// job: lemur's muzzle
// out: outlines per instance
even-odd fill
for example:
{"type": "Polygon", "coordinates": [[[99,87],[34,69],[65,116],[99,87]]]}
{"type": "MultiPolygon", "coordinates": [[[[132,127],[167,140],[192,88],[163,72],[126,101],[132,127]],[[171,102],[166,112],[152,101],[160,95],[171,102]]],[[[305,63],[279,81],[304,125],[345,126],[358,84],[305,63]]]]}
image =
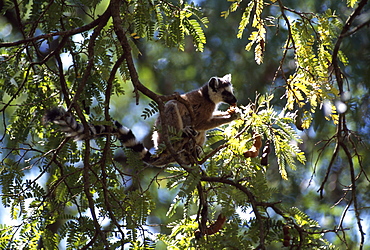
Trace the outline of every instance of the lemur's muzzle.
{"type": "Polygon", "coordinates": [[[237,98],[236,100],[235,96],[231,96],[233,97],[229,96],[231,97],[226,99],[228,100],[225,100],[226,103],[232,106],[236,106],[237,104],[237,98]]]}

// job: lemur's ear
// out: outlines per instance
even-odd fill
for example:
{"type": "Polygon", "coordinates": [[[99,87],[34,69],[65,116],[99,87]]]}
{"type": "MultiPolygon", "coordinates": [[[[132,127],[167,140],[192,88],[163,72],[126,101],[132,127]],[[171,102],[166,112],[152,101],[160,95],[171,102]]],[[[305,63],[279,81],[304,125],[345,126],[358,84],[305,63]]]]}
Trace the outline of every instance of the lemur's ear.
{"type": "Polygon", "coordinates": [[[231,74],[226,74],[223,78],[224,82],[228,82],[231,83],[231,74]]]}
{"type": "Polygon", "coordinates": [[[219,81],[218,77],[213,77],[209,80],[208,84],[211,89],[215,92],[217,92],[217,90],[219,86],[219,81]]]}

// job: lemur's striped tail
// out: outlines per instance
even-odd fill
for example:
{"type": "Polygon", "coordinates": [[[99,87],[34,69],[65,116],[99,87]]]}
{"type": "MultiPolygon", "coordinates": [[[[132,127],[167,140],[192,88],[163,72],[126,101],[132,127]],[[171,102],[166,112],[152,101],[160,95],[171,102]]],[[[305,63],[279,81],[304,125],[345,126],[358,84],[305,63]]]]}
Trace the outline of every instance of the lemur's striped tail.
{"type": "Polygon", "coordinates": [[[112,129],[114,130],[117,137],[119,139],[123,146],[130,148],[135,152],[139,152],[141,156],[144,161],[149,162],[151,157],[151,154],[146,147],[144,147],[143,143],[137,140],[131,129],[128,128],[120,124],[119,122],[115,121],[114,123],[116,127],[116,128],[112,129]]]}
{"type": "MultiPolygon", "coordinates": [[[[109,125],[96,125],[88,124],[89,128],[89,132],[85,134],[84,126],[76,121],[72,114],[60,107],[57,107],[47,111],[43,118],[43,123],[51,122],[59,126],[61,131],[65,133],[66,137],[71,137],[75,140],[92,139],[96,137],[107,135],[109,129],[109,125]]],[[[130,129],[120,124],[119,122],[115,121],[114,123],[116,127],[112,128],[110,133],[114,134],[119,139],[123,146],[130,148],[135,152],[139,153],[144,161],[149,161],[151,156],[151,155],[147,148],[145,148],[142,142],[138,141],[130,129]]]]}

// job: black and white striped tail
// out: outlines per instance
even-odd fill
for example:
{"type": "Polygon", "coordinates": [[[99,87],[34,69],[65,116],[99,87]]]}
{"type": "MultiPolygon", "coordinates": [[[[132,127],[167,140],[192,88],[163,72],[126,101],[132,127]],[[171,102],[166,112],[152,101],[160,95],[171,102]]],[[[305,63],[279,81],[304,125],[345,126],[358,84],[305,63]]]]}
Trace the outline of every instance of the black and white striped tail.
{"type": "Polygon", "coordinates": [[[117,139],[118,138],[124,147],[130,148],[135,152],[137,152],[141,154],[143,160],[147,162],[151,159],[151,155],[147,148],[146,149],[142,143],[143,142],[138,141],[132,131],[132,130],[120,124],[119,122],[115,121],[114,123],[116,127],[115,129],[114,129],[117,135],[117,139]]]}
{"type": "MultiPolygon", "coordinates": [[[[43,118],[44,123],[51,122],[59,126],[61,131],[65,133],[66,137],[71,137],[75,140],[92,139],[92,138],[102,136],[107,134],[109,130],[107,125],[95,125],[89,124],[89,133],[85,133],[83,125],[77,122],[71,113],[67,112],[62,107],[58,107],[47,111],[43,118]]],[[[131,148],[135,152],[139,153],[144,161],[149,161],[151,156],[151,155],[147,148],[145,148],[142,142],[138,141],[130,129],[120,124],[119,122],[115,121],[115,126],[110,133],[114,133],[120,141],[124,147],[131,148]]]]}

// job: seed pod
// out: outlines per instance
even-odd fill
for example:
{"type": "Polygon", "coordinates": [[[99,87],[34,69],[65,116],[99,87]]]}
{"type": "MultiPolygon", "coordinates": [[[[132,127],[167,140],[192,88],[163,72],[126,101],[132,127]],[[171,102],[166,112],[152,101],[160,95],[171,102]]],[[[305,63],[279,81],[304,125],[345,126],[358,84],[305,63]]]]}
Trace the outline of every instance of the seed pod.
{"type": "Polygon", "coordinates": [[[203,233],[199,230],[198,229],[195,233],[195,238],[198,239],[202,238],[205,235],[212,235],[218,232],[222,229],[223,226],[226,221],[226,217],[224,215],[220,214],[219,215],[216,221],[208,227],[205,229],[203,233]]]}
{"type": "Polygon", "coordinates": [[[283,235],[284,233],[283,240],[283,246],[286,247],[290,246],[291,235],[290,237],[289,232],[289,231],[291,227],[287,225],[284,225],[283,230],[283,235]]]}
{"type": "Polygon", "coordinates": [[[210,235],[214,234],[221,230],[226,220],[226,217],[224,215],[220,214],[219,215],[216,221],[208,227],[207,228],[205,231],[205,234],[210,235]]]}
{"type": "Polygon", "coordinates": [[[246,150],[243,154],[245,158],[254,158],[258,156],[259,155],[259,151],[262,146],[262,142],[261,135],[257,134],[254,134],[253,139],[254,137],[254,142],[252,147],[247,152],[246,150]]]}
{"type": "Polygon", "coordinates": [[[268,156],[271,150],[270,147],[270,140],[267,140],[263,149],[262,152],[261,165],[266,166],[268,165],[268,156]]]}

